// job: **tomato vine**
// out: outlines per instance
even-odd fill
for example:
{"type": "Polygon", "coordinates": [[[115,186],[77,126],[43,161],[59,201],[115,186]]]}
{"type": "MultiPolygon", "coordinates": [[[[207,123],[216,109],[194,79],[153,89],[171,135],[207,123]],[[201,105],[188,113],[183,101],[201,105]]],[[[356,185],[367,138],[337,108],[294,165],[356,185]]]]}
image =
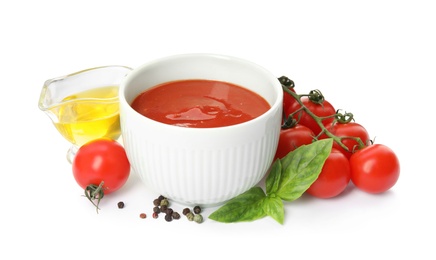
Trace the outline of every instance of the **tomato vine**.
{"type": "Polygon", "coordinates": [[[306,106],[305,106],[301,100],[301,98],[306,96],[313,102],[322,105],[325,99],[323,95],[320,90],[312,90],[307,94],[298,94],[291,90],[294,88],[295,84],[294,82],[285,76],[279,77],[279,80],[283,89],[286,93],[292,96],[295,101],[299,103],[300,108],[288,115],[285,115],[284,124],[283,122],[282,128],[288,128],[295,124],[298,119],[295,122],[294,115],[297,115],[303,111],[313,118],[317,125],[321,128],[321,132],[314,137],[314,140],[318,140],[319,137],[324,134],[328,137],[333,139],[338,145],[347,151],[350,151],[348,147],[343,143],[343,140],[348,139],[352,139],[358,143],[359,148],[365,147],[366,145],[359,137],[347,136],[337,136],[330,132],[323,124],[323,120],[333,117],[336,122],[343,123],[347,123],[353,121],[353,113],[347,113],[341,114],[338,109],[335,114],[328,116],[324,117],[320,117],[316,115],[306,106]]]}

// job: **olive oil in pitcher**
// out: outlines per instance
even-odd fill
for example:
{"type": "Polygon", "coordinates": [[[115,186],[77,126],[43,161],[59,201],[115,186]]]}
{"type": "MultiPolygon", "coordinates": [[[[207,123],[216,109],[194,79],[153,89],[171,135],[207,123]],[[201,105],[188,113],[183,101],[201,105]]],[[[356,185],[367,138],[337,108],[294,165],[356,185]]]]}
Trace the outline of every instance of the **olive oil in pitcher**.
{"type": "Polygon", "coordinates": [[[109,138],[115,140],[121,136],[118,92],[119,86],[124,78],[132,69],[124,66],[104,66],[84,70],[60,77],[50,79],[45,82],[41,93],[38,105],[40,109],[47,114],[58,131],[65,139],[71,143],[71,146],[66,157],[71,164],[77,151],[83,144],[98,138],[109,138]]]}
{"type": "Polygon", "coordinates": [[[83,91],[67,97],[63,99],[62,105],[59,106],[58,119],[54,124],[58,131],[69,141],[73,144],[80,146],[89,141],[98,138],[105,137],[116,140],[121,135],[119,117],[118,91],[118,87],[114,86],[107,86],[83,91]]]}

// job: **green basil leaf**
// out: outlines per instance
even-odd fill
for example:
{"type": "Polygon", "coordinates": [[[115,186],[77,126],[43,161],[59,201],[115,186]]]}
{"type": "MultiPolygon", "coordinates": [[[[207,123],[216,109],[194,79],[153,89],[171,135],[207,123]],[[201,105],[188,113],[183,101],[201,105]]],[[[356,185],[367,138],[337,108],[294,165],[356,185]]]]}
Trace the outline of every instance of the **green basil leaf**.
{"type": "Polygon", "coordinates": [[[282,172],[282,168],[281,161],[280,159],[277,159],[273,164],[272,166],[265,182],[266,189],[266,193],[267,195],[276,193],[278,189],[282,172]]]}
{"type": "Polygon", "coordinates": [[[237,196],[230,200],[225,204],[209,215],[209,219],[211,219],[220,222],[229,223],[234,222],[251,221],[265,217],[266,215],[262,208],[263,200],[267,197],[261,187],[253,187],[247,191],[237,196]]]}
{"type": "Polygon", "coordinates": [[[283,224],[284,220],[284,209],[283,202],[281,198],[277,196],[268,196],[264,199],[263,206],[263,210],[266,214],[274,219],[281,224],[283,224]]]}
{"type": "Polygon", "coordinates": [[[333,139],[327,139],[319,140],[308,145],[303,145],[286,155],[282,160],[282,173],[279,186],[276,194],[282,199],[288,201],[292,201],[300,197],[318,177],[321,171],[325,161],[330,154],[333,143],[333,139]]]}

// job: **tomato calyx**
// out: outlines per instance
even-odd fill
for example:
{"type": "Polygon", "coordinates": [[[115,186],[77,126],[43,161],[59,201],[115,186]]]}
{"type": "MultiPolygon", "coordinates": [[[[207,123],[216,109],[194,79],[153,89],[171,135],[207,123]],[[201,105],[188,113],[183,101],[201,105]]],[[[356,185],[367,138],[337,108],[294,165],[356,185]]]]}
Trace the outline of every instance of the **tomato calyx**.
{"type": "Polygon", "coordinates": [[[289,88],[293,89],[295,86],[295,85],[294,81],[293,81],[287,77],[286,76],[282,76],[278,78],[279,82],[284,86],[287,88],[289,88]]]}
{"type": "Polygon", "coordinates": [[[347,136],[336,136],[324,126],[323,121],[330,118],[334,117],[334,123],[348,123],[354,120],[353,114],[348,112],[343,114],[337,110],[335,114],[323,117],[318,116],[311,111],[301,100],[302,97],[307,96],[311,102],[322,105],[325,100],[324,96],[320,90],[312,90],[307,94],[298,94],[292,91],[285,85],[282,82],[292,81],[293,88],[295,85],[292,80],[288,79],[287,81],[285,75],[278,79],[281,82],[283,90],[287,93],[293,97],[300,106],[297,110],[288,115],[285,115],[285,119],[282,128],[287,128],[291,127],[299,121],[294,119],[294,115],[300,115],[303,111],[309,115],[316,123],[321,129],[320,133],[314,137],[314,140],[318,140],[321,135],[325,135],[330,138],[345,150],[351,152],[347,146],[343,142],[344,139],[351,139],[355,140],[358,144],[358,150],[366,146],[366,145],[359,137],[347,136]]]}
{"type": "Polygon", "coordinates": [[[322,94],[320,90],[311,90],[308,95],[307,95],[310,101],[314,103],[318,104],[322,106],[324,101],[325,101],[324,95],[322,94]]]}
{"type": "Polygon", "coordinates": [[[99,185],[92,184],[88,185],[85,189],[85,195],[88,199],[96,208],[97,213],[98,213],[99,207],[98,207],[101,200],[104,196],[104,191],[103,184],[104,186],[104,181],[101,181],[99,185]],[[96,203],[93,201],[97,200],[97,202],[96,203]]]}
{"type": "Polygon", "coordinates": [[[291,128],[295,127],[298,123],[298,120],[295,119],[291,116],[290,116],[286,118],[285,119],[281,127],[282,130],[291,128]]]}
{"type": "Polygon", "coordinates": [[[341,123],[344,124],[354,121],[354,115],[350,112],[346,112],[343,114],[339,112],[341,110],[337,110],[335,116],[335,122],[341,123]]]}

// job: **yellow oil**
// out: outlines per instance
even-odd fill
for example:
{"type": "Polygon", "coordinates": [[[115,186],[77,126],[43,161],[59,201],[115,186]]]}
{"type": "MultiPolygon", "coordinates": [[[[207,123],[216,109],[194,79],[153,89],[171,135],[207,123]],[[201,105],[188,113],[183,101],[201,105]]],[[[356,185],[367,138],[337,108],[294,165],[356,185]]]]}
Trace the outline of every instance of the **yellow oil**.
{"type": "Polygon", "coordinates": [[[87,142],[98,138],[105,137],[117,140],[121,133],[120,127],[118,93],[118,87],[114,86],[107,86],[84,91],[64,98],[60,105],[55,109],[58,111],[52,111],[58,116],[58,121],[54,123],[58,131],[70,142],[75,145],[80,146],[87,142]],[[89,98],[98,99],[90,102],[89,98]],[[111,98],[110,102],[106,99],[111,98]]]}

